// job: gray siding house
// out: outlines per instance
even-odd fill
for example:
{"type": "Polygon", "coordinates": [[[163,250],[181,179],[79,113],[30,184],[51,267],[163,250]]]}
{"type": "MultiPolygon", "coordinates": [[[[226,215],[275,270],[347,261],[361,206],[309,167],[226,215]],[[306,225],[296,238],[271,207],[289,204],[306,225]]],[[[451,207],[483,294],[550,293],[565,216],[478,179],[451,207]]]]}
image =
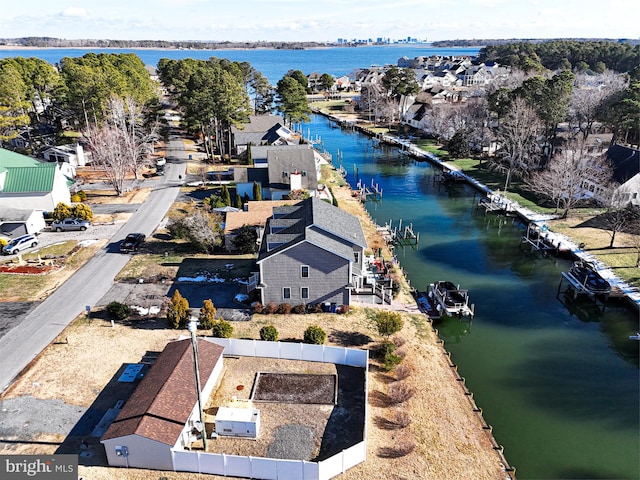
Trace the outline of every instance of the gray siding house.
{"type": "Polygon", "coordinates": [[[363,230],[357,218],[318,198],[312,197],[291,206],[274,207],[272,217],[267,220],[257,263],[259,269],[261,304],[272,302],[277,304],[288,303],[292,305],[325,304],[333,307],[350,304],[352,290],[361,285],[364,274],[364,252],[367,246],[363,230]]]}

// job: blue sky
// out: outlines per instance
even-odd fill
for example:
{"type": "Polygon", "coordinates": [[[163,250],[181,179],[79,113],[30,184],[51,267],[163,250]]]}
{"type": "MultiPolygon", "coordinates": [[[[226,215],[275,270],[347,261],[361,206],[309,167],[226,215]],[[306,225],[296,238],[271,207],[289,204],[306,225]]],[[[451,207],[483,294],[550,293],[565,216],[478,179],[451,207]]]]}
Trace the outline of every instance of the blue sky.
{"type": "Polygon", "coordinates": [[[86,38],[174,40],[255,41],[334,41],[339,38],[360,39],[382,37],[396,39],[411,37],[432,41],[462,38],[640,38],[640,15],[636,0],[610,0],[606,2],[591,0],[361,0],[86,0],[21,0],[4,7],[0,18],[0,38],[43,36],[72,39],[86,38]]]}

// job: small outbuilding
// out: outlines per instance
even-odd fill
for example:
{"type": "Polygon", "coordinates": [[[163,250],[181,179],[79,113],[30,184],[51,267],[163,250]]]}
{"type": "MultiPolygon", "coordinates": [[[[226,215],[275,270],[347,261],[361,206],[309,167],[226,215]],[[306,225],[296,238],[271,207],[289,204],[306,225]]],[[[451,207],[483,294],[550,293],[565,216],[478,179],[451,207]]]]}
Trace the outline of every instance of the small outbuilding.
{"type": "Polygon", "coordinates": [[[258,437],[260,426],[260,410],[253,408],[244,408],[220,407],[215,418],[215,433],[221,436],[228,436],[254,438],[258,437]]]}
{"type": "MultiPolygon", "coordinates": [[[[101,438],[101,442],[104,446],[108,464],[114,466],[167,470],[174,470],[172,450],[188,448],[193,438],[193,427],[198,416],[197,395],[195,391],[194,363],[191,340],[185,339],[169,343],[128,400],[120,412],[101,438]]],[[[202,390],[202,398],[208,398],[221,376],[223,368],[223,347],[199,338],[198,343],[198,352],[200,377],[204,383],[202,390]]]]}

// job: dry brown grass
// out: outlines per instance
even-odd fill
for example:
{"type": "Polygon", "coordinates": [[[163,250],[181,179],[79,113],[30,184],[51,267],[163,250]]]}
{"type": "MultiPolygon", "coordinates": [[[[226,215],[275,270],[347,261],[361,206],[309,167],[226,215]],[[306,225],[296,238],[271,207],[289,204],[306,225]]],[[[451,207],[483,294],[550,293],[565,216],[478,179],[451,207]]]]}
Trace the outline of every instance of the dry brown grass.
{"type": "Polygon", "coordinates": [[[101,240],[82,248],[65,261],[63,267],[50,273],[41,275],[22,275],[0,274],[0,289],[3,302],[14,302],[37,301],[43,300],[70,277],[73,273],[85,263],[101,248],[107,243],[107,240],[101,240]]]}
{"type": "MultiPolygon", "coordinates": [[[[341,478],[365,480],[383,478],[493,479],[502,477],[498,454],[493,450],[482,424],[456,378],[442,349],[430,328],[415,328],[426,321],[422,316],[403,313],[404,325],[402,336],[408,339],[403,347],[417,372],[406,381],[415,389],[415,395],[402,406],[412,418],[411,425],[402,429],[406,444],[400,444],[397,431],[378,427],[373,420],[378,417],[392,417],[393,413],[389,406],[376,401],[381,396],[386,396],[392,380],[373,359],[369,376],[368,453],[367,461],[346,472],[341,478]],[[412,451],[408,446],[413,442],[416,446],[412,451]]],[[[165,320],[158,320],[154,326],[145,323],[143,328],[118,324],[113,328],[105,320],[95,320],[89,325],[85,319],[77,319],[61,334],[57,342],[52,343],[8,393],[7,397],[32,394],[35,398],[61,399],[70,404],[88,407],[124,363],[136,363],[149,351],[161,351],[168,341],[175,339],[180,332],[165,328],[165,320]],[[95,361],[97,352],[104,352],[99,362],[95,361]]],[[[307,324],[316,323],[323,326],[330,338],[345,338],[335,333],[357,331],[379,341],[369,318],[372,312],[355,307],[349,315],[318,314],[299,316],[272,315],[258,316],[252,321],[235,324],[235,337],[259,338],[259,329],[266,324],[273,324],[278,330],[282,339],[301,339],[307,324]]],[[[89,467],[80,467],[80,474],[91,479],[146,479],[161,476],[160,472],[89,467]]],[[[250,385],[251,379],[228,377],[230,392],[239,384],[250,385]]],[[[180,479],[198,478],[190,474],[171,472],[171,478],[180,479]]],[[[27,444],[15,446],[12,452],[33,451],[33,447],[27,444]]],[[[39,453],[54,453],[55,447],[40,446],[39,453]]]]}

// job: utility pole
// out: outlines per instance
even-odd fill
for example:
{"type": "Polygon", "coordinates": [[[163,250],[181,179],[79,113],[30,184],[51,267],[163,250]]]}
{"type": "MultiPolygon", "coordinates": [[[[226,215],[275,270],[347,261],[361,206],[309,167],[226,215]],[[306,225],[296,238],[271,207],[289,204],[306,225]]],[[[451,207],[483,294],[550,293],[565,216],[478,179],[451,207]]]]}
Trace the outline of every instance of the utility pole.
{"type": "Polygon", "coordinates": [[[194,360],[195,379],[199,413],[201,426],[202,426],[202,435],[204,451],[206,452],[207,448],[207,436],[206,425],[205,425],[203,408],[201,396],[201,388],[199,370],[197,340],[196,338],[197,322],[193,317],[188,324],[188,330],[191,334],[191,338],[194,360]]]}

